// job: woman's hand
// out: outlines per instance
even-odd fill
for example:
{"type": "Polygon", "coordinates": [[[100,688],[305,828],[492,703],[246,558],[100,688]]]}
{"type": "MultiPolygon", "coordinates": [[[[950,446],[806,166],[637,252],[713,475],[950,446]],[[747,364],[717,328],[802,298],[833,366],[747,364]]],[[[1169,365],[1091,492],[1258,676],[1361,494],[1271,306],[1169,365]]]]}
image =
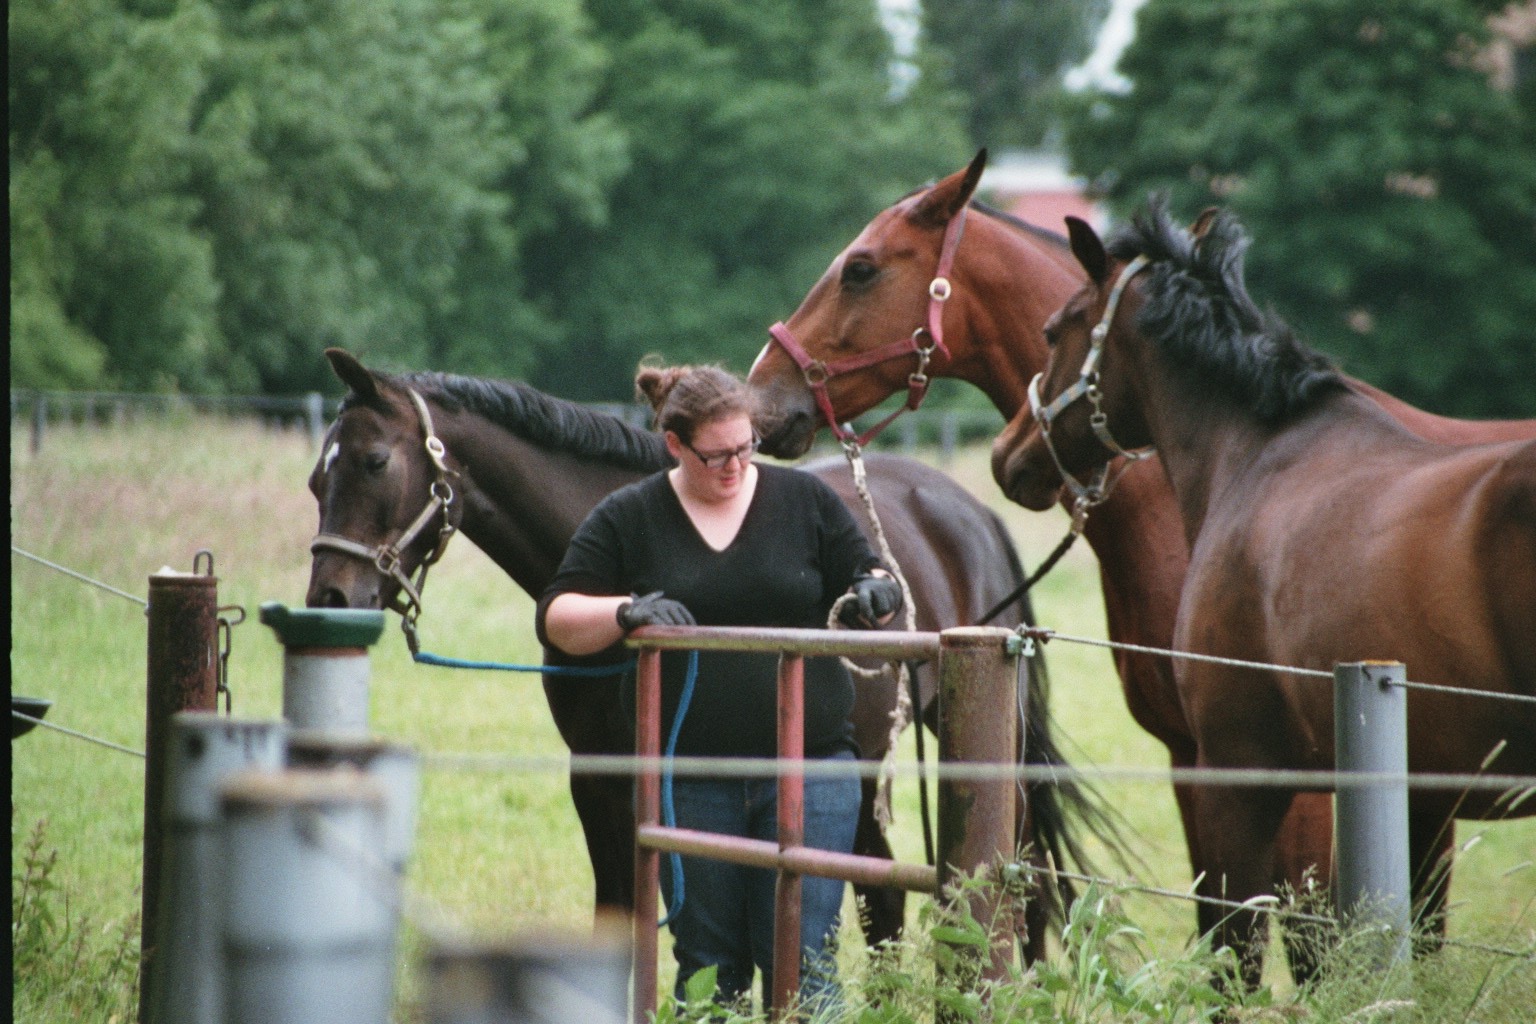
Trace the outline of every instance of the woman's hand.
{"type": "Polygon", "coordinates": [[[656,591],[641,597],[637,597],[619,606],[616,612],[616,621],[626,635],[638,627],[655,625],[688,626],[697,625],[694,617],[681,602],[664,597],[662,591],[656,591]]]}
{"type": "Polygon", "coordinates": [[[903,594],[899,582],[887,575],[868,574],[856,578],[849,589],[856,599],[845,604],[839,614],[840,623],[850,628],[873,628],[889,620],[904,604],[903,594]]]}

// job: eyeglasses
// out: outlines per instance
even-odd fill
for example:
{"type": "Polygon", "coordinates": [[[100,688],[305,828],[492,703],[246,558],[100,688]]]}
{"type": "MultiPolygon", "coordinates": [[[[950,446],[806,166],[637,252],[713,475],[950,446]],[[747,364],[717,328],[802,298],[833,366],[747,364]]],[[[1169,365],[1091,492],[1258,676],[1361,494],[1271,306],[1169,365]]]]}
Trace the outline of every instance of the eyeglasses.
{"type": "Polygon", "coordinates": [[[700,461],[707,470],[720,470],[733,460],[748,462],[759,449],[762,440],[754,433],[751,441],[740,447],[728,451],[705,454],[699,451],[686,441],[682,442],[700,461]]]}

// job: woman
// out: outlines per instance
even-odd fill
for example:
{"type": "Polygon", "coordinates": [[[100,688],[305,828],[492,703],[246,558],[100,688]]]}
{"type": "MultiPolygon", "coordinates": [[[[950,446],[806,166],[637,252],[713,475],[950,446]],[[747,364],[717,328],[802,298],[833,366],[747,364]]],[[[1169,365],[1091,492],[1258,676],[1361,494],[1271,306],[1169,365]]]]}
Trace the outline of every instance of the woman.
{"type": "MultiPolygon", "coordinates": [[[[855,595],[838,614],[845,625],[869,628],[886,622],[901,608],[902,590],[881,565],[843,502],[819,479],[791,468],[756,464],[751,393],[740,379],[716,367],[641,368],[636,390],[650,401],[676,466],[616,491],[601,502],[577,530],[555,580],[540,598],[536,620],[541,642],[580,657],[610,650],[615,660],[628,656],[620,644],[629,631],[648,625],[822,627],[835,601],[847,591],[855,595]]],[[[749,996],[754,964],[763,974],[763,993],[771,992],[775,873],[697,857],[684,857],[685,899],[674,909],[673,879],[661,873],[678,963],[677,994],[693,972],[713,964],[722,1002],[749,996]]],[[[777,750],[776,655],[701,651],[695,687],[678,735],[676,753],[683,756],[774,757],[777,750]]],[[[768,840],[776,840],[776,783],[773,778],[676,778],[672,795],[679,827],[768,840]]],[[[836,658],[805,659],[805,757],[853,761],[857,757],[850,719],[854,691],[847,671],[836,658]]],[[[802,882],[802,997],[809,1002],[836,998],[835,964],[830,950],[843,898],[843,882],[806,876],[802,882]]],[[[850,853],[860,798],[859,779],[852,773],[805,779],[805,841],[807,846],[850,853]]],[[[663,656],[663,722],[674,721],[689,656],[671,651],[663,656]]]]}

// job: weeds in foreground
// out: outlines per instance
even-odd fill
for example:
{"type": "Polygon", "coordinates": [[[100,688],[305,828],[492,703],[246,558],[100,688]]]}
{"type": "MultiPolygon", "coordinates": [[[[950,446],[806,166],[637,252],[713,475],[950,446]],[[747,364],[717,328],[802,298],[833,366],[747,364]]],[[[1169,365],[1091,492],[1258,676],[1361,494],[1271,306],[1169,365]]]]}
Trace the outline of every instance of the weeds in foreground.
{"type": "Polygon", "coordinates": [[[123,920],[98,925],[72,908],[68,893],[54,878],[58,852],[46,846],[47,818],[37,819],[24,840],[18,844],[13,810],[12,829],[12,874],[13,1020],[35,1024],[83,1020],[123,1024],[137,1019],[139,923],[136,913],[123,920]]]}
{"type": "MultiPolygon", "coordinates": [[[[1125,915],[1119,893],[1094,885],[1070,908],[1058,951],[1046,961],[1026,967],[1012,964],[1001,982],[981,979],[979,958],[1001,945],[1011,951],[1014,936],[1005,928],[987,928],[969,911],[989,883],[963,880],[945,904],[931,903],[920,912],[917,936],[870,951],[862,969],[845,978],[843,1005],[801,1014],[806,1024],[926,1024],[935,1020],[960,1024],[1198,1024],[1217,1021],[1256,1024],[1529,1024],[1536,1001],[1536,945],[1514,953],[1454,946],[1391,968],[1381,964],[1379,934],[1312,930],[1314,941],[1329,935],[1327,949],[1315,952],[1320,968],[1317,979],[1279,1001],[1267,989],[1241,996],[1232,950],[1212,947],[1209,937],[1197,939],[1175,957],[1154,956],[1144,933],[1125,915]]],[[[714,1004],[714,974],[704,970],[688,981],[684,1000],[665,999],[655,1018],[657,1024],[760,1024],[768,1014],[714,1004]]]]}

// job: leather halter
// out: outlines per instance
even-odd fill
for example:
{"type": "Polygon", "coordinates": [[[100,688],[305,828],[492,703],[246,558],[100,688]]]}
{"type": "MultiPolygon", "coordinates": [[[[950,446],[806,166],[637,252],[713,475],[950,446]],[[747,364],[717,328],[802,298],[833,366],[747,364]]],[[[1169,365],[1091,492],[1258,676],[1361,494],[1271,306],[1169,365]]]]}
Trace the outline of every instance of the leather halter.
{"type": "Polygon", "coordinates": [[[928,287],[929,302],[925,324],[914,330],[909,338],[899,339],[873,349],[830,362],[813,358],[783,322],[776,322],[769,330],[771,338],[778,343],[798,366],[828,425],[839,441],[863,446],[904,411],[917,409],[926,395],[930,380],[926,370],[935,348],[948,360],[950,354],[943,340],[942,306],[953,294],[949,276],[964,229],[966,208],[962,207],[946,227],[935,275],[928,287]],[[916,355],[917,367],[909,378],[906,403],[861,435],[840,425],[826,387],[831,378],[907,355],[916,355]]]}
{"type": "Polygon", "coordinates": [[[381,573],[391,578],[399,585],[400,590],[387,606],[402,615],[402,626],[413,654],[418,650],[415,624],[422,611],[421,594],[429,567],[441,558],[451,537],[456,531],[450,513],[455,496],[450,481],[459,474],[444,462],[446,448],[436,434],[427,404],[415,390],[407,388],[407,393],[419,416],[424,438],[423,445],[436,470],[436,475],[429,489],[429,500],[425,507],[395,541],[371,547],[338,535],[319,533],[310,543],[312,555],[328,549],[372,562],[381,573]],[[439,513],[443,515],[436,542],[417,568],[414,581],[402,568],[402,555],[439,513]]]}
{"type": "Polygon", "coordinates": [[[1102,395],[1098,386],[1103,349],[1123,294],[1132,278],[1150,263],[1145,255],[1137,257],[1124,267],[1111,292],[1100,320],[1091,331],[1089,350],[1076,380],[1048,404],[1042,404],[1039,391],[1044,372],[1037,373],[1030,382],[1028,396],[1031,412],[1039,426],[1048,451],[1060,474],[1079,505],[1084,508],[1103,503],[1112,489],[1112,481],[1106,486],[1108,464],[1100,468],[1092,482],[1085,486],[1065,470],[1050,434],[1052,421],[1079,398],[1087,398],[1094,408],[1090,416],[1090,426],[1101,443],[1116,455],[1135,462],[1155,454],[1153,446],[1128,451],[1116,441],[1108,429],[1107,418],[1101,407],[1102,395]]]}

